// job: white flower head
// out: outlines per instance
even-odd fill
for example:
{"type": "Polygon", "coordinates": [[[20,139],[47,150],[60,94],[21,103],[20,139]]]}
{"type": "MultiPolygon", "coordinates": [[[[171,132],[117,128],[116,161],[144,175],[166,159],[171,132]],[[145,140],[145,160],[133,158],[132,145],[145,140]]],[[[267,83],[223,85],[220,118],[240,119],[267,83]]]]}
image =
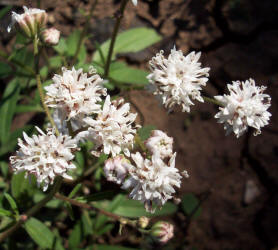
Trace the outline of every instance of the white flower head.
{"type": "Polygon", "coordinates": [[[39,33],[44,27],[47,21],[47,14],[44,10],[33,8],[28,9],[26,6],[23,6],[24,12],[23,14],[18,14],[14,12],[12,12],[12,21],[10,25],[8,27],[7,31],[10,32],[11,28],[16,24],[20,31],[25,35],[28,37],[33,37],[34,35],[39,33]]]}
{"type": "Polygon", "coordinates": [[[117,155],[116,157],[112,158],[109,159],[105,161],[104,169],[104,173],[108,181],[114,182],[118,184],[122,184],[128,173],[128,170],[125,164],[129,162],[123,155],[117,155]]]}
{"type": "Polygon", "coordinates": [[[163,206],[167,200],[172,198],[175,191],[174,187],[180,187],[181,181],[182,176],[180,175],[179,171],[175,166],[175,161],[176,153],[172,155],[172,156],[167,164],[160,158],[156,155],[152,155],[152,160],[144,159],[138,151],[136,154],[131,154],[132,159],[135,163],[136,166],[129,164],[128,165],[130,177],[125,181],[122,187],[124,189],[132,189],[132,190],[129,196],[133,199],[138,200],[145,204],[146,210],[150,212],[154,212],[152,205],[153,201],[159,208],[163,206]]]}
{"type": "Polygon", "coordinates": [[[159,53],[149,62],[152,73],[147,76],[150,82],[155,88],[154,95],[161,95],[162,101],[166,108],[171,108],[176,104],[182,106],[182,111],[190,112],[190,105],[194,105],[191,99],[196,99],[201,102],[203,102],[200,91],[207,82],[210,68],[201,68],[201,63],[198,62],[202,52],[197,53],[193,52],[184,57],[182,51],[177,51],[174,46],[167,60],[164,56],[162,51],[159,53]]]}
{"type": "Polygon", "coordinates": [[[73,179],[66,173],[70,169],[74,169],[75,166],[72,161],[74,157],[73,152],[78,150],[75,140],[66,135],[55,136],[54,129],[49,129],[46,134],[37,127],[36,128],[40,134],[30,137],[23,131],[24,142],[20,137],[18,140],[18,144],[20,148],[17,152],[16,156],[11,156],[10,161],[14,172],[26,171],[26,176],[31,175],[36,175],[38,185],[43,184],[43,191],[47,190],[49,184],[53,184],[54,180],[56,176],[61,176],[68,179],[73,179]]]}
{"type": "Polygon", "coordinates": [[[71,71],[65,68],[62,68],[62,75],[55,74],[53,78],[53,84],[45,87],[46,93],[46,104],[50,107],[54,108],[58,108],[62,110],[66,113],[66,119],[78,119],[79,117],[83,118],[83,116],[92,114],[100,112],[101,106],[98,102],[102,101],[101,100],[101,96],[106,94],[106,89],[102,85],[102,81],[101,77],[97,74],[92,75],[88,77],[87,73],[83,73],[83,69],[75,70],[74,66],[71,71]]]}
{"type": "Polygon", "coordinates": [[[137,0],[132,0],[132,3],[135,5],[133,6],[137,6],[137,0]]]}
{"type": "Polygon", "coordinates": [[[153,130],[150,137],[145,141],[145,144],[147,148],[152,154],[156,154],[163,159],[167,157],[171,157],[173,153],[173,138],[168,136],[167,135],[167,134],[160,130],[153,130]]]}
{"type": "Polygon", "coordinates": [[[253,78],[245,81],[234,81],[233,84],[228,84],[229,95],[224,94],[224,96],[215,96],[215,99],[222,103],[224,107],[219,107],[219,112],[215,116],[218,120],[219,123],[224,123],[224,127],[227,131],[226,134],[234,132],[237,138],[241,136],[245,132],[248,130],[248,126],[255,129],[254,135],[261,134],[261,128],[268,124],[271,114],[267,110],[270,106],[271,99],[269,95],[263,93],[266,88],[265,86],[257,87],[253,78]]]}
{"type": "Polygon", "coordinates": [[[136,133],[136,129],[137,127],[133,125],[135,121],[137,114],[130,112],[130,107],[129,103],[124,103],[124,99],[120,99],[110,102],[110,96],[108,95],[105,100],[102,111],[98,113],[96,118],[87,117],[82,120],[89,126],[88,131],[89,137],[92,138],[96,146],[97,151],[93,151],[92,153],[98,156],[100,152],[107,154],[111,153],[114,158],[117,155],[122,151],[129,157],[129,150],[133,145],[134,136],[136,133]]]}
{"type": "Polygon", "coordinates": [[[60,35],[60,31],[53,27],[48,29],[47,29],[42,32],[43,40],[46,44],[51,45],[57,45],[59,43],[60,35]]]}

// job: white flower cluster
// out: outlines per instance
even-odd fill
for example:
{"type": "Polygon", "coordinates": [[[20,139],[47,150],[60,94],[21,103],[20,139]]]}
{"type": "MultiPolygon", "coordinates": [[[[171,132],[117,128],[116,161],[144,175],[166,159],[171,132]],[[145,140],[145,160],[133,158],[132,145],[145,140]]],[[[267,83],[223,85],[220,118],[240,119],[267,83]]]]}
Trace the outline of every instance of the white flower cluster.
{"type": "Polygon", "coordinates": [[[154,212],[153,203],[155,203],[158,207],[162,207],[168,199],[172,199],[175,192],[175,187],[180,187],[182,175],[178,172],[180,171],[175,167],[175,161],[176,153],[173,153],[172,144],[173,146],[173,138],[168,137],[165,133],[159,130],[155,130],[145,144],[151,155],[150,154],[151,159],[144,158],[140,152],[136,152],[135,154],[131,154],[132,163],[122,156],[118,156],[112,159],[107,160],[105,164],[104,171],[108,181],[112,181],[118,184],[122,184],[122,189],[131,190],[129,196],[133,199],[138,200],[144,203],[146,210],[150,212],[154,212]]]}
{"type": "Polygon", "coordinates": [[[62,75],[55,74],[53,78],[53,84],[45,87],[46,93],[46,104],[50,107],[62,110],[64,111],[65,117],[67,120],[72,119],[78,119],[90,114],[95,113],[99,113],[101,110],[101,105],[98,103],[102,100],[101,97],[102,95],[106,96],[106,89],[102,85],[103,81],[98,74],[95,74],[89,77],[88,77],[87,73],[83,73],[83,69],[75,70],[74,66],[71,71],[65,68],[62,68],[62,75]]]}
{"type": "Polygon", "coordinates": [[[203,102],[200,92],[202,86],[205,86],[208,79],[209,68],[201,68],[201,63],[197,62],[202,54],[193,52],[185,57],[182,52],[173,48],[168,58],[165,58],[162,51],[155,56],[149,63],[152,72],[147,77],[155,89],[154,94],[161,96],[162,102],[166,108],[172,108],[175,104],[182,105],[182,111],[190,112],[190,105],[194,105],[191,99],[195,99],[201,102],[203,102]]]}
{"type": "Polygon", "coordinates": [[[123,99],[110,102],[110,96],[108,95],[105,100],[102,110],[98,113],[97,118],[87,117],[82,120],[89,126],[88,131],[90,138],[94,138],[94,141],[98,150],[92,152],[97,155],[101,152],[109,155],[111,153],[113,157],[120,153],[122,150],[128,157],[130,154],[129,150],[133,145],[133,140],[136,133],[136,127],[133,125],[135,121],[137,114],[130,113],[130,107],[129,103],[124,103],[123,99]]]}
{"type": "Polygon", "coordinates": [[[39,131],[39,135],[33,135],[32,138],[27,136],[24,131],[23,135],[25,142],[19,138],[18,140],[18,144],[20,148],[17,152],[16,156],[11,156],[10,159],[13,169],[17,173],[22,171],[26,171],[26,175],[35,175],[37,179],[38,186],[42,184],[43,186],[43,190],[46,191],[49,184],[53,184],[54,178],[57,176],[61,176],[68,179],[72,179],[67,173],[68,170],[76,168],[72,161],[74,157],[73,153],[78,149],[75,140],[70,137],[71,136],[63,135],[55,136],[54,129],[48,130],[46,134],[37,127],[35,128],[39,131]]]}
{"type": "Polygon", "coordinates": [[[234,81],[233,84],[228,84],[229,95],[224,94],[224,96],[215,96],[216,100],[223,104],[223,107],[219,107],[220,111],[215,116],[218,120],[219,123],[224,123],[224,127],[228,134],[233,131],[238,139],[241,135],[248,130],[248,126],[255,129],[254,135],[257,135],[261,133],[261,127],[267,125],[271,115],[267,110],[270,106],[271,99],[269,95],[263,93],[266,88],[263,86],[259,87],[255,86],[255,82],[252,78],[244,82],[234,81]]]}

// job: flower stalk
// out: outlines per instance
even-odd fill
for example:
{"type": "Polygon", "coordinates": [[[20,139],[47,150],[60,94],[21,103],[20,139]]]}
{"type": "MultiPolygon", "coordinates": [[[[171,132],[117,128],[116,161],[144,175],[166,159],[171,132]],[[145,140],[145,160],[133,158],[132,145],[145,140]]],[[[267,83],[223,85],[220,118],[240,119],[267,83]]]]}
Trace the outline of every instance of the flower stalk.
{"type": "Polygon", "coordinates": [[[121,3],[121,5],[119,11],[116,15],[116,21],[113,32],[109,48],[108,56],[106,62],[105,66],[104,77],[106,79],[108,77],[109,73],[110,66],[113,53],[115,43],[116,39],[119,29],[121,21],[123,17],[125,8],[128,1],[129,0],[122,0],[121,3]]]}

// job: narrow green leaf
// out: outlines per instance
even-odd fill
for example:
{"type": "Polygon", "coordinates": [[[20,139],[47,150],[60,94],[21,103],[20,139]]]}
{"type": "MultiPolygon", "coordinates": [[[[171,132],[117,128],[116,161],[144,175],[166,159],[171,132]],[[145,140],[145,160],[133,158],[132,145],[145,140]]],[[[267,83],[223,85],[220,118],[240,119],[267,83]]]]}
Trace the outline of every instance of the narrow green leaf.
{"type": "Polygon", "coordinates": [[[19,113],[32,112],[44,112],[43,108],[39,105],[17,105],[15,111],[15,113],[19,113]]]}
{"type": "Polygon", "coordinates": [[[93,232],[93,225],[90,217],[88,211],[84,210],[81,218],[82,226],[83,230],[83,234],[84,236],[91,235],[93,232]]]}
{"type": "Polygon", "coordinates": [[[114,228],[115,225],[113,224],[107,224],[97,230],[95,231],[97,232],[95,232],[97,236],[99,236],[106,233],[110,231],[114,228]]]}
{"type": "Polygon", "coordinates": [[[144,126],[138,130],[138,133],[142,141],[144,141],[150,137],[152,129],[153,130],[157,128],[153,125],[146,125],[148,126],[144,126]]]}
{"type": "Polygon", "coordinates": [[[7,216],[11,217],[13,214],[8,210],[6,210],[2,208],[0,208],[0,216],[7,216]]]}
{"type": "Polygon", "coordinates": [[[66,42],[67,46],[67,52],[66,50],[67,55],[72,56],[74,56],[77,49],[78,43],[81,33],[81,31],[79,30],[75,30],[75,31],[71,33],[71,35],[67,38],[66,42]]]}
{"type": "Polygon", "coordinates": [[[49,60],[50,66],[53,68],[60,68],[62,66],[63,62],[62,58],[60,57],[62,56],[53,56],[55,57],[51,57],[49,60]]]}
{"type": "Polygon", "coordinates": [[[0,19],[1,19],[11,10],[13,6],[9,5],[5,7],[3,7],[0,11],[0,19]]]}
{"type": "Polygon", "coordinates": [[[182,199],[181,205],[183,210],[186,215],[192,215],[192,213],[194,213],[193,218],[198,218],[196,217],[200,216],[202,210],[200,206],[199,205],[199,200],[194,194],[190,193],[189,194],[185,194],[182,199]]]}
{"type": "Polygon", "coordinates": [[[12,209],[16,214],[17,215],[19,214],[17,205],[15,201],[8,193],[4,193],[5,198],[7,199],[12,209]]]}
{"type": "Polygon", "coordinates": [[[1,116],[0,123],[0,139],[2,143],[3,144],[7,143],[9,139],[10,135],[10,128],[15,110],[17,101],[18,99],[20,88],[17,79],[13,79],[8,85],[5,90],[1,101],[0,108],[0,118],[1,116]]]}
{"type": "Polygon", "coordinates": [[[36,243],[38,245],[43,248],[53,249],[53,248],[55,241],[55,237],[54,235],[48,228],[45,224],[33,217],[26,221],[24,228],[25,226],[25,229],[29,235],[36,243]]]}
{"type": "Polygon", "coordinates": [[[73,230],[70,235],[69,238],[68,245],[69,243],[69,249],[76,249],[80,243],[82,238],[82,228],[81,223],[79,220],[75,225],[73,230]]]}
{"type": "Polygon", "coordinates": [[[82,185],[81,183],[80,183],[76,185],[68,196],[68,198],[73,198],[77,192],[81,189],[82,185]]]}
{"type": "Polygon", "coordinates": [[[67,46],[66,41],[62,36],[59,41],[58,45],[52,47],[60,54],[64,54],[68,49],[67,46]]]}
{"type": "Polygon", "coordinates": [[[177,206],[172,203],[168,202],[160,209],[156,209],[155,213],[150,213],[146,212],[146,211],[143,204],[139,202],[140,201],[125,199],[127,200],[122,201],[120,205],[112,212],[118,215],[133,218],[138,218],[142,216],[152,217],[169,215],[175,213],[177,210],[177,206]]]}
{"type": "Polygon", "coordinates": [[[87,202],[98,201],[108,199],[110,199],[114,197],[116,197],[114,196],[120,192],[114,191],[104,191],[102,192],[94,193],[94,194],[86,196],[78,197],[75,199],[79,201],[89,203],[87,202]]]}
{"type": "Polygon", "coordinates": [[[8,174],[9,168],[9,166],[7,162],[1,161],[0,164],[1,171],[3,176],[6,178],[8,174]]]}
{"type": "Polygon", "coordinates": [[[27,195],[31,197],[33,195],[34,191],[32,187],[35,185],[35,177],[25,178],[25,172],[20,172],[22,173],[14,174],[13,174],[11,182],[11,192],[13,196],[15,199],[19,199],[21,196],[22,195],[27,195]]]}
{"type": "Polygon", "coordinates": [[[141,85],[143,86],[148,84],[148,82],[147,78],[148,72],[141,70],[133,68],[128,67],[125,63],[121,63],[123,67],[119,67],[116,69],[111,68],[110,72],[109,77],[115,81],[128,84],[134,84],[141,85]]]}
{"type": "MultiPolygon", "coordinates": [[[[115,55],[119,53],[136,52],[140,51],[144,49],[161,40],[161,36],[157,34],[155,30],[149,28],[141,27],[140,28],[136,28],[130,29],[119,34],[117,37],[114,48],[113,54],[113,58],[115,58],[115,55]]],[[[110,39],[102,44],[100,48],[102,52],[105,59],[107,58],[109,48],[110,44],[110,39]]],[[[101,57],[98,49],[94,54],[92,60],[98,62],[102,62],[101,57]]]]}
{"type": "Polygon", "coordinates": [[[3,62],[0,62],[0,78],[4,78],[8,76],[12,73],[12,71],[11,67],[7,64],[3,62]]]}

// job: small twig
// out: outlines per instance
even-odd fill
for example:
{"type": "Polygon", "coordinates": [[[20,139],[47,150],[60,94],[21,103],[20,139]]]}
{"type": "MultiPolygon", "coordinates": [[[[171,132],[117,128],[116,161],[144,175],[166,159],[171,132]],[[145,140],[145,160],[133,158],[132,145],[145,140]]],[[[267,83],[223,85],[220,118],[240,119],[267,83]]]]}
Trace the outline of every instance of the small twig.
{"type": "Polygon", "coordinates": [[[207,102],[218,105],[219,106],[223,106],[223,103],[220,102],[213,98],[208,97],[204,96],[203,97],[204,101],[207,102]]]}
{"type": "Polygon", "coordinates": [[[97,207],[84,203],[77,201],[73,199],[71,199],[56,192],[55,197],[58,199],[71,203],[73,205],[78,206],[85,209],[90,210],[94,210],[100,212],[100,213],[109,217],[113,219],[114,220],[120,221],[123,218],[115,214],[109,212],[97,207]]]}
{"type": "Polygon", "coordinates": [[[119,29],[121,21],[123,17],[125,8],[128,1],[129,0],[121,0],[121,5],[119,11],[116,15],[116,22],[114,27],[112,36],[109,48],[108,56],[106,62],[105,67],[104,76],[105,80],[107,78],[109,74],[109,70],[113,53],[115,43],[116,39],[119,29]]]}

